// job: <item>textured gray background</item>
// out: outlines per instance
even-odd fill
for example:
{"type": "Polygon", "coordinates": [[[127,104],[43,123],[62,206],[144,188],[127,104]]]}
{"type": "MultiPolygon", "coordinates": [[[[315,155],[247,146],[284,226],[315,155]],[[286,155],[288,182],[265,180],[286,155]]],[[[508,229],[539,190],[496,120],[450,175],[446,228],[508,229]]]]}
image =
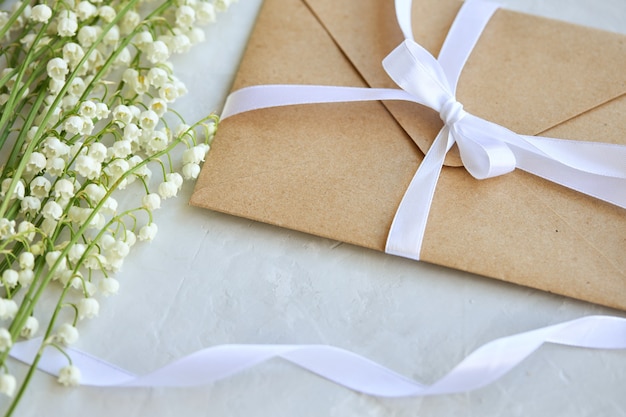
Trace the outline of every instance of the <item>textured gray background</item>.
{"type": "MultiPolygon", "coordinates": [[[[201,348],[224,343],[328,343],[357,352],[410,377],[428,383],[437,380],[474,349],[495,338],[591,314],[625,314],[608,309],[443,268],[402,259],[245,220],[187,207],[192,185],[187,185],[181,198],[167,202],[157,216],[160,231],[155,242],[137,247],[119,276],[122,285],[120,295],[103,301],[100,318],[82,325],[78,347],[135,372],[147,372],[201,348]]],[[[551,416],[626,416],[626,352],[592,351],[546,345],[497,383],[470,393],[430,398],[382,400],[356,394],[276,359],[216,384],[190,389],[110,389],[94,388],[64,389],[43,373],[37,376],[17,415],[24,416],[247,416],[551,416]]],[[[180,75],[193,92],[177,107],[192,121],[221,106],[261,0],[241,0],[208,31],[209,44],[195,48],[190,56],[177,62],[180,75]]],[[[626,0],[501,0],[507,7],[626,33],[626,0]]]]}

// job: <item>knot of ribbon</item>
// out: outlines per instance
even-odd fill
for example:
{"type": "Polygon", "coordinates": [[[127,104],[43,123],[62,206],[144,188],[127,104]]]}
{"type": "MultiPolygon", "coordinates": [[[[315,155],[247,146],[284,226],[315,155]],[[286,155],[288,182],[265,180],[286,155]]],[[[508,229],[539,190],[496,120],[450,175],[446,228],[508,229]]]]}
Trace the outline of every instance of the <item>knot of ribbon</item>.
{"type": "Polygon", "coordinates": [[[516,169],[516,158],[504,139],[515,142],[520,140],[515,133],[498,125],[471,115],[464,110],[463,105],[456,100],[453,91],[454,82],[448,79],[444,70],[439,61],[417,43],[407,39],[383,60],[383,66],[392,80],[412,97],[414,101],[431,108],[439,113],[444,125],[440,134],[447,138],[447,150],[456,142],[458,145],[464,166],[472,176],[478,179],[485,179],[505,174],[516,169]]]}
{"type": "Polygon", "coordinates": [[[468,113],[464,111],[463,105],[457,101],[455,97],[451,97],[444,103],[440,112],[440,117],[446,126],[450,126],[459,121],[468,113]]]}

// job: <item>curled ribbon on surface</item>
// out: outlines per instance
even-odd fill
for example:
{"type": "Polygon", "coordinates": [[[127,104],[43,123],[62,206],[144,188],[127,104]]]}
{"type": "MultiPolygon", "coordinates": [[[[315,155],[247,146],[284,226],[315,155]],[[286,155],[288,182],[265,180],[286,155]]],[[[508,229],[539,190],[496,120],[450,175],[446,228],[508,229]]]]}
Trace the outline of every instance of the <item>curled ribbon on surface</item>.
{"type": "Polygon", "coordinates": [[[621,145],[519,135],[504,127],[467,113],[455,97],[458,80],[464,66],[488,21],[499,6],[495,3],[479,0],[467,0],[457,15],[437,59],[413,40],[410,17],[411,0],[395,0],[398,23],[406,39],[382,61],[385,70],[401,89],[359,88],[322,86],[270,85],[248,87],[234,92],[228,98],[222,115],[224,119],[243,112],[263,108],[289,105],[378,100],[403,100],[422,104],[438,112],[444,124],[413,178],[396,213],[388,235],[385,251],[391,254],[419,260],[428,217],[436,186],[446,154],[454,143],[458,144],[464,166],[473,177],[480,180],[506,174],[517,168],[561,185],[626,209],[626,146],[621,145]]]}
{"type": "MultiPolygon", "coordinates": [[[[626,319],[607,316],[589,316],[570,321],[494,340],[475,350],[446,375],[432,385],[425,385],[407,378],[361,356],[345,350],[325,345],[221,345],[201,350],[143,376],[139,376],[73,348],[66,349],[73,362],[81,371],[81,384],[86,386],[149,387],[189,387],[212,383],[273,358],[281,358],[351,390],[378,397],[402,397],[439,395],[466,392],[486,386],[505,374],[545,343],[596,349],[626,349],[626,319]]],[[[55,349],[47,349],[40,363],[40,369],[55,376],[67,363],[67,359],[55,349]]],[[[16,344],[11,351],[12,357],[30,364],[41,344],[41,338],[16,344]]]]}

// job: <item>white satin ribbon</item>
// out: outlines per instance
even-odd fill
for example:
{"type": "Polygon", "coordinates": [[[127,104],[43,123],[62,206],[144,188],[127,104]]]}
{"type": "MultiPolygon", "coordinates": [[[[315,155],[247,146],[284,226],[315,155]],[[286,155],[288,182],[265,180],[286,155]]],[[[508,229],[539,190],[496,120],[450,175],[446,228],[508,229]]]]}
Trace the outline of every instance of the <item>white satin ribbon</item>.
{"type": "Polygon", "coordinates": [[[444,124],[411,182],[396,213],[388,235],[385,252],[419,260],[430,207],[446,154],[454,143],[458,144],[464,166],[475,179],[490,178],[508,173],[517,168],[626,209],[626,146],[610,144],[519,135],[501,126],[468,114],[456,100],[455,93],[459,77],[466,62],[490,18],[499,6],[495,3],[478,0],[467,0],[455,19],[437,59],[413,40],[410,16],[411,0],[396,0],[395,4],[399,26],[407,39],[384,59],[383,66],[389,75],[402,90],[319,86],[269,85],[249,87],[234,92],[228,98],[222,115],[222,119],[244,112],[263,108],[289,105],[376,100],[403,100],[419,103],[439,112],[444,124]]]}
{"type": "MultiPolygon", "coordinates": [[[[73,362],[81,371],[81,384],[86,386],[157,387],[188,387],[212,383],[273,358],[281,358],[351,390],[378,397],[396,397],[427,396],[466,392],[488,385],[508,372],[545,343],[596,349],[626,349],[626,319],[607,316],[589,316],[578,319],[494,340],[475,350],[446,375],[432,385],[425,385],[407,378],[361,356],[345,350],[325,345],[221,345],[201,350],[146,375],[139,376],[73,348],[66,349],[73,362]]],[[[30,364],[41,344],[41,338],[15,344],[11,351],[12,357],[30,364]]],[[[67,359],[54,349],[47,349],[40,363],[40,369],[57,376],[59,369],[67,365],[67,359]]]]}

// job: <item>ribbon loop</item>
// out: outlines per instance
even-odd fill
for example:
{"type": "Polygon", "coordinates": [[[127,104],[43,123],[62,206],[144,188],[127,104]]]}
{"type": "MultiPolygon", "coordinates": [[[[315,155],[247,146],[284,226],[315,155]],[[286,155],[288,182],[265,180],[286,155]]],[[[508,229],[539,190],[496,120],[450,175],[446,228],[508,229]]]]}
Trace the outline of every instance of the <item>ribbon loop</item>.
{"type": "Polygon", "coordinates": [[[454,95],[441,65],[428,51],[418,44],[410,40],[406,40],[397,47],[383,60],[383,67],[392,80],[401,88],[411,95],[416,102],[440,112],[450,99],[454,99],[454,95]]]}
{"type": "Polygon", "coordinates": [[[452,130],[459,148],[464,167],[475,178],[481,180],[506,174],[516,169],[517,161],[514,153],[504,139],[508,137],[513,141],[517,140],[517,135],[505,128],[468,114],[461,123],[457,124],[452,130]]]}

